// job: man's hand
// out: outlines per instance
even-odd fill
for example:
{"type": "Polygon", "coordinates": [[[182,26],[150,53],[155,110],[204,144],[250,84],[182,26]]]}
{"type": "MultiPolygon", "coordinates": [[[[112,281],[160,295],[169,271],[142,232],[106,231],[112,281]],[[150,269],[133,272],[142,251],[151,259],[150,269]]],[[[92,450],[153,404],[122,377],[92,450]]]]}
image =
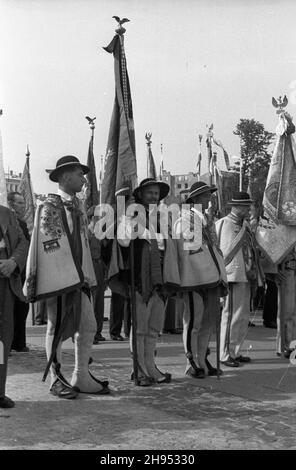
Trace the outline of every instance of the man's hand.
{"type": "Polygon", "coordinates": [[[16,268],[17,266],[16,262],[12,259],[8,259],[6,260],[0,260],[0,274],[5,277],[9,278],[16,268]]]}

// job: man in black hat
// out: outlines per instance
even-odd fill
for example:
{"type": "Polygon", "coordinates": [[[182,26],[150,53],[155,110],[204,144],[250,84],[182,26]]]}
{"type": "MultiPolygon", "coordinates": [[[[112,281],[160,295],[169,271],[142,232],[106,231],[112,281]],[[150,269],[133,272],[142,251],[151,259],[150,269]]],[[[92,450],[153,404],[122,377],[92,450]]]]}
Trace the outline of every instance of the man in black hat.
{"type": "Polygon", "coordinates": [[[59,184],[58,194],[49,194],[46,199],[39,204],[36,215],[27,267],[27,276],[24,290],[29,300],[34,301],[46,298],[48,319],[46,338],[46,350],[51,372],[51,385],[50,392],[57,397],[69,399],[75,398],[79,392],[85,393],[104,394],[109,393],[107,381],[102,382],[96,379],[89,371],[90,354],[96,330],[96,323],[91,300],[91,289],[96,286],[96,279],[91,256],[88,237],[88,222],[82,201],[77,198],[76,193],[80,192],[85,182],[84,176],[90,169],[86,166],[81,164],[75,156],[66,156],[59,159],[54,170],[47,170],[50,180],[59,184]],[[74,338],[75,346],[75,366],[71,382],[71,386],[61,373],[61,347],[62,341],[70,337],[74,338]]]}
{"type": "Polygon", "coordinates": [[[214,376],[218,373],[217,369],[211,365],[207,358],[209,354],[209,344],[212,330],[219,315],[219,306],[220,296],[225,295],[225,285],[226,275],[221,256],[220,261],[221,267],[216,268],[219,254],[217,250],[217,241],[213,219],[209,214],[209,204],[213,194],[218,188],[209,186],[200,180],[191,186],[185,202],[191,205],[190,210],[182,209],[182,216],[175,224],[175,235],[180,236],[179,247],[179,253],[181,280],[181,287],[184,291],[183,295],[185,306],[183,321],[184,328],[183,333],[184,348],[187,359],[186,374],[194,378],[203,378],[207,375],[214,376]],[[196,206],[199,205],[200,212],[196,206]]]}
{"type": "Polygon", "coordinates": [[[250,362],[249,356],[241,356],[240,351],[248,330],[248,325],[250,313],[250,283],[262,283],[262,276],[257,253],[250,225],[247,221],[252,201],[248,193],[244,192],[234,193],[232,200],[228,203],[231,207],[231,212],[225,217],[216,222],[216,227],[219,244],[224,256],[229,288],[229,294],[225,301],[221,322],[221,329],[220,358],[222,363],[229,367],[239,367],[240,363],[250,362]]]}
{"type": "MultiPolygon", "coordinates": [[[[138,234],[134,241],[135,259],[135,278],[137,322],[137,350],[139,374],[139,385],[146,386],[155,383],[168,383],[171,379],[171,374],[160,372],[155,363],[155,355],[158,336],[163,326],[166,296],[163,288],[166,280],[177,275],[177,260],[171,254],[172,240],[163,233],[158,218],[158,205],[168,194],[170,187],[166,183],[149,178],[143,180],[133,193],[136,202],[143,210],[143,219],[138,222],[138,234]]],[[[128,247],[132,236],[133,228],[131,217],[123,216],[117,231],[118,242],[123,247],[128,247]]],[[[131,350],[132,348],[132,337],[131,339],[131,350]]]]}

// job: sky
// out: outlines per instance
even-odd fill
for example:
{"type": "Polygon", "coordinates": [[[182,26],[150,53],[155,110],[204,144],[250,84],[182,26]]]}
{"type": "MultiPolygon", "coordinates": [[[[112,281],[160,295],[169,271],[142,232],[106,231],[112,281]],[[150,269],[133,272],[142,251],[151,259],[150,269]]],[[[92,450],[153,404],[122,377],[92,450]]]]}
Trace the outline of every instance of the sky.
{"type": "MultiPolygon", "coordinates": [[[[125,45],[134,111],[138,173],[139,181],[146,176],[146,155],[145,132],[152,131],[152,149],[158,169],[160,160],[160,144],[163,144],[164,168],[175,174],[195,171],[198,151],[198,133],[203,135],[203,158],[202,169],[206,171],[205,127],[213,122],[215,139],[221,140],[230,155],[239,155],[239,140],[232,132],[241,118],[253,118],[263,123],[267,130],[274,131],[278,119],[270,99],[287,93],[289,100],[288,111],[293,115],[296,110],[296,30],[295,26],[296,4],[293,0],[251,0],[247,2],[238,0],[0,0],[0,107],[4,110],[0,120],[5,168],[19,172],[23,171],[27,143],[31,153],[30,163],[34,191],[43,193],[56,190],[55,185],[49,181],[45,169],[55,167],[57,158],[69,154],[76,155],[82,162],[86,163],[90,131],[85,116],[96,116],[94,150],[98,173],[101,155],[105,154],[114,96],[114,80],[113,57],[102,49],[112,40],[116,26],[113,15],[130,18],[130,23],[126,23],[125,45]]],[[[224,169],[223,155],[218,150],[218,164],[224,169]]]]}

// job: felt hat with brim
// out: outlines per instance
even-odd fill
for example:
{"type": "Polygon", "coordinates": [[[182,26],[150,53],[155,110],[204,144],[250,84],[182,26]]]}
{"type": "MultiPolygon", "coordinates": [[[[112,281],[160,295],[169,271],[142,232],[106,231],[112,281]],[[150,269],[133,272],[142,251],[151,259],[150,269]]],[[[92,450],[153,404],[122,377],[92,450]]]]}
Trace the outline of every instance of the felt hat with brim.
{"type": "Polygon", "coordinates": [[[77,166],[81,168],[84,174],[87,174],[90,170],[88,166],[81,164],[78,158],[74,156],[68,155],[69,156],[64,156],[59,159],[56,164],[56,168],[51,170],[52,169],[47,169],[46,172],[49,173],[49,179],[54,182],[58,182],[57,178],[61,170],[63,170],[72,166],[77,166]]]}
{"type": "Polygon", "coordinates": [[[147,178],[143,180],[142,180],[140,184],[133,192],[133,196],[138,199],[139,199],[139,194],[141,191],[143,189],[153,185],[157,185],[159,187],[160,191],[160,195],[159,200],[161,200],[165,198],[168,194],[170,189],[170,186],[166,183],[162,181],[159,181],[153,178],[147,178]]]}
{"type": "Polygon", "coordinates": [[[217,187],[208,185],[204,182],[200,181],[193,183],[189,191],[188,197],[186,199],[186,203],[190,203],[192,202],[192,198],[200,195],[207,192],[214,193],[216,190],[217,192],[217,187]]]}
{"type": "Polygon", "coordinates": [[[233,206],[249,206],[254,202],[250,197],[250,195],[246,192],[238,192],[233,194],[232,200],[228,202],[228,205],[233,206]]]}

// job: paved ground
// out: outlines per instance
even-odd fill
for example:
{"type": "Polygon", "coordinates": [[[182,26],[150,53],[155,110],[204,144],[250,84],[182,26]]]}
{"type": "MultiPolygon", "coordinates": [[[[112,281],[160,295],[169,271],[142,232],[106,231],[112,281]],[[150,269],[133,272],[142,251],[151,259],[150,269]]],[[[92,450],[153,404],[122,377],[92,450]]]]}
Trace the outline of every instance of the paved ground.
{"type": "MultiPolygon", "coordinates": [[[[158,362],[161,368],[173,374],[173,383],[149,388],[135,387],[129,379],[131,364],[127,342],[120,343],[109,341],[94,347],[92,370],[99,378],[108,377],[113,391],[111,396],[99,397],[84,395],[73,401],[60,400],[48,394],[48,384],[40,382],[45,365],[44,340],[44,327],[28,327],[28,343],[31,348],[30,354],[13,353],[10,359],[7,394],[16,401],[16,408],[8,410],[0,410],[0,449],[9,449],[180,449],[296,449],[296,369],[287,360],[276,357],[274,350],[275,330],[264,328],[258,319],[256,328],[250,328],[244,350],[251,355],[252,363],[237,369],[226,369],[219,382],[216,378],[194,379],[184,376],[184,358],[180,335],[162,335],[158,351],[158,362]]],[[[70,378],[74,359],[72,342],[68,340],[64,348],[64,373],[70,378]]],[[[109,337],[107,331],[108,322],[105,322],[105,336],[109,337]]]]}

